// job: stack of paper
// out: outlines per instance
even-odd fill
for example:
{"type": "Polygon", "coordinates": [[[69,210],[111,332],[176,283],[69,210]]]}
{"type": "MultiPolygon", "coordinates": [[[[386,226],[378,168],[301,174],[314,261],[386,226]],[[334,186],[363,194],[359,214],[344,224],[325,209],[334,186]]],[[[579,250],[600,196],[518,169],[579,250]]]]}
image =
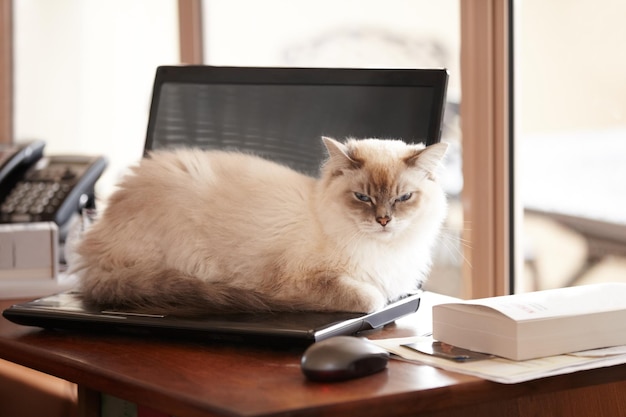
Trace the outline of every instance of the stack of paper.
{"type": "Polygon", "coordinates": [[[488,359],[472,361],[456,361],[422,353],[405,345],[420,343],[433,343],[432,337],[410,337],[392,339],[370,340],[374,343],[387,350],[398,358],[408,361],[434,366],[445,370],[457,372],[478,377],[500,383],[517,383],[550,376],[570,373],[583,370],[605,367],[626,363],[626,346],[600,349],[522,361],[515,361],[498,357],[488,359]]]}

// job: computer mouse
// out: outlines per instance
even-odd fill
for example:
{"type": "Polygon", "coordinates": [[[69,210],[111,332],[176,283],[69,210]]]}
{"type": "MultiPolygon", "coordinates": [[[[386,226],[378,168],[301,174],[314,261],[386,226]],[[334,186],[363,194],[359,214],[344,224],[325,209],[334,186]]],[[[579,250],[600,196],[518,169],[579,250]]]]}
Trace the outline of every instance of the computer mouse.
{"type": "Polygon", "coordinates": [[[381,371],[386,368],[389,358],[389,353],[368,340],[363,338],[348,336],[335,336],[316,343],[307,348],[301,359],[301,370],[309,380],[326,382],[341,381],[367,376],[381,371]]]}

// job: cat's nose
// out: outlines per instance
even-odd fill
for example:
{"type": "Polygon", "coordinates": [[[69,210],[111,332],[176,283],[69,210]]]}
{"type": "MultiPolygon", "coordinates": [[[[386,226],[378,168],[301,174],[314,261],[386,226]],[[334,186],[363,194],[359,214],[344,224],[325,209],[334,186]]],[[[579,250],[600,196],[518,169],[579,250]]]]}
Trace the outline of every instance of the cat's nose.
{"type": "Polygon", "coordinates": [[[376,221],[384,227],[391,221],[391,218],[387,215],[383,216],[380,216],[376,217],[376,221]]]}

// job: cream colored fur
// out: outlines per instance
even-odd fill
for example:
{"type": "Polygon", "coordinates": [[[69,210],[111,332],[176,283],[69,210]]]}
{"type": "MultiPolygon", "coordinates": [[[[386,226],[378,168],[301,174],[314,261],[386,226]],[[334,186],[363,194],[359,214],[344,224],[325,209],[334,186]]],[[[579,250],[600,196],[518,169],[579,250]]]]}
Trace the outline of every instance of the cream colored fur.
{"type": "Polygon", "coordinates": [[[445,197],[433,174],[444,155],[447,145],[439,144],[428,147],[387,140],[350,140],[345,144],[324,137],[329,154],[320,179],[308,177],[281,165],[248,154],[185,149],[155,152],[123,179],[102,216],[86,234],[78,249],[79,259],[74,268],[81,277],[82,289],[86,301],[110,307],[176,314],[191,314],[220,311],[263,310],[373,311],[419,287],[426,278],[430,265],[430,251],[446,213],[445,197]]]}

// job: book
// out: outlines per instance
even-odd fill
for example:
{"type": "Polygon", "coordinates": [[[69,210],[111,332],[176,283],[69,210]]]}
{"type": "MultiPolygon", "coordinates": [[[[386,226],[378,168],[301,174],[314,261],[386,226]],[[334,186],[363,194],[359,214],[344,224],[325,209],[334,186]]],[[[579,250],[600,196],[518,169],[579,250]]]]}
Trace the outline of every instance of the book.
{"type": "Polygon", "coordinates": [[[605,347],[626,345],[626,283],[605,283],[555,289],[503,296],[440,304],[433,307],[433,339],[455,346],[478,352],[487,353],[519,361],[605,347]]]}

